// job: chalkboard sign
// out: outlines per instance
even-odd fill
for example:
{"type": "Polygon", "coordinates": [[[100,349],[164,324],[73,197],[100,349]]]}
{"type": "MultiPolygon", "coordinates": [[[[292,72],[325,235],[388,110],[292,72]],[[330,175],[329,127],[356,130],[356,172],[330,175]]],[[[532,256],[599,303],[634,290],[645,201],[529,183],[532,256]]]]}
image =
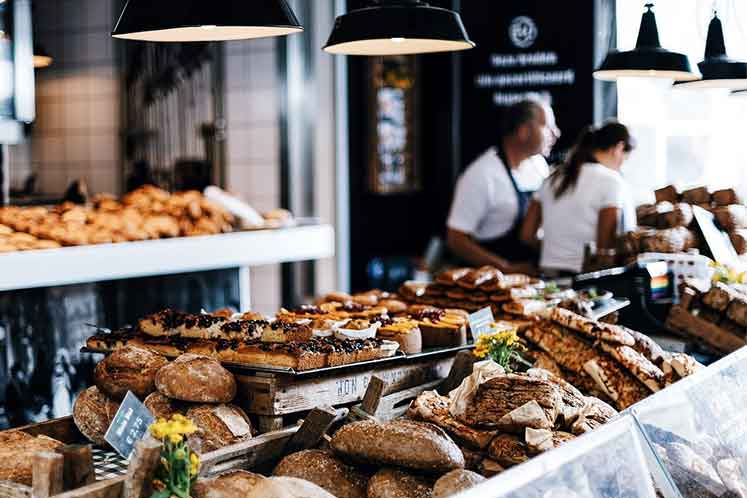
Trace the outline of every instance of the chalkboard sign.
{"type": "Polygon", "coordinates": [[[568,2],[540,0],[502,0],[498,1],[466,1],[461,3],[461,13],[466,29],[478,47],[461,55],[462,161],[468,163],[497,141],[497,129],[501,108],[531,96],[537,96],[549,102],[554,109],[562,135],[549,162],[558,162],[575,140],[582,129],[595,121],[595,89],[601,89],[593,81],[592,73],[596,62],[607,52],[614,28],[614,3],[600,0],[575,0],[571,8],[568,2]]]}
{"type": "Polygon", "coordinates": [[[124,458],[129,459],[135,449],[135,444],[146,436],[149,426],[155,421],[155,417],[151,413],[138,399],[132,392],[128,392],[105,435],[105,440],[124,458]]]}

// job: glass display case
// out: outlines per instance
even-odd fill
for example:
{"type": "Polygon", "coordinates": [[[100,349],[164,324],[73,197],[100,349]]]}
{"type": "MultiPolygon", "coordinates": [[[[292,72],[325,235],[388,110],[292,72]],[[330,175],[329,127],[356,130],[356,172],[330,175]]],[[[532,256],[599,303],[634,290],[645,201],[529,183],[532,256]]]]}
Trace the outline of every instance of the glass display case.
{"type": "Polygon", "coordinates": [[[649,442],[684,498],[699,497],[747,497],[747,426],[743,412],[747,406],[747,348],[742,348],[714,364],[650,397],[631,408],[630,413],[635,417],[649,442]]]}
{"type": "Polygon", "coordinates": [[[560,448],[541,455],[520,466],[511,469],[459,496],[459,498],[642,498],[673,497],[677,495],[642,436],[633,417],[629,415],[624,415],[594,432],[567,443],[560,448]]]}

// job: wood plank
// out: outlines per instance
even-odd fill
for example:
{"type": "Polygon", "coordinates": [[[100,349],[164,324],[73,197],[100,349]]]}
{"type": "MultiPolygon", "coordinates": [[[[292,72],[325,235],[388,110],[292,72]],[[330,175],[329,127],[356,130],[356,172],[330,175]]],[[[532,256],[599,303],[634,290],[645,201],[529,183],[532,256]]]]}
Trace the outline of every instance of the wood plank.
{"type": "Polygon", "coordinates": [[[448,393],[457,388],[467,376],[471,375],[476,359],[472,351],[462,351],[457,354],[447,378],[438,390],[443,395],[448,395],[448,393]]]}
{"type": "Polygon", "coordinates": [[[48,498],[63,491],[64,475],[64,457],[58,453],[47,451],[35,453],[32,460],[32,491],[34,498],[48,498]]]}
{"type": "Polygon", "coordinates": [[[313,409],[304,420],[298,431],[291,437],[286,446],[285,450],[287,454],[309,449],[316,447],[336,419],[337,413],[334,408],[328,406],[313,409]]]}
{"type": "Polygon", "coordinates": [[[124,482],[126,478],[125,475],[114,479],[100,481],[85,487],[63,493],[55,496],[54,498],[121,498],[124,482]]]}
{"type": "Polygon", "coordinates": [[[65,417],[51,420],[40,423],[19,427],[12,430],[20,430],[34,436],[43,435],[57,440],[66,444],[76,444],[86,442],[86,438],[79,432],[73,421],[72,416],[65,417]]]}
{"type": "Polygon", "coordinates": [[[212,475],[224,468],[219,465],[233,460],[235,466],[229,468],[250,468],[258,464],[278,459],[284,456],[286,444],[299,429],[296,425],[282,430],[262,435],[244,442],[219,449],[215,451],[202,455],[200,477],[206,477],[212,475]]]}
{"type": "Polygon", "coordinates": [[[260,434],[264,434],[274,432],[280,430],[284,427],[284,422],[282,416],[278,417],[261,415],[262,416],[258,416],[258,430],[260,434]]]}
{"type": "Polygon", "coordinates": [[[237,376],[239,391],[237,402],[249,413],[257,415],[269,415],[276,416],[313,410],[316,406],[323,405],[337,406],[361,401],[372,377],[377,376],[387,383],[385,394],[402,390],[434,380],[446,378],[453,362],[453,356],[406,365],[384,366],[358,371],[328,375],[318,378],[298,380],[278,377],[269,379],[245,376],[237,376]]]}
{"type": "Polygon", "coordinates": [[[684,333],[691,337],[701,340],[710,346],[724,353],[730,353],[746,345],[745,339],[737,336],[720,328],[716,325],[692,314],[680,306],[676,305],[671,308],[666,324],[670,328],[677,332],[684,333]]]}
{"type": "Polygon", "coordinates": [[[134,453],[132,456],[129,464],[125,482],[123,487],[122,498],[140,498],[149,497],[152,493],[152,482],[158,466],[162,449],[162,443],[153,439],[147,438],[136,443],[134,453]]]}
{"type": "Polygon", "coordinates": [[[30,498],[32,495],[32,488],[28,486],[21,484],[8,481],[0,481],[0,497],[7,498],[30,498]]]}
{"type": "Polygon", "coordinates": [[[370,381],[363,398],[361,405],[361,409],[370,415],[375,416],[377,411],[386,387],[386,382],[377,376],[374,376],[370,381]]]}
{"type": "Polygon", "coordinates": [[[56,452],[61,454],[64,459],[64,490],[70,490],[79,488],[94,483],[96,479],[92,455],[92,449],[90,445],[67,445],[56,450],[56,452]]]}

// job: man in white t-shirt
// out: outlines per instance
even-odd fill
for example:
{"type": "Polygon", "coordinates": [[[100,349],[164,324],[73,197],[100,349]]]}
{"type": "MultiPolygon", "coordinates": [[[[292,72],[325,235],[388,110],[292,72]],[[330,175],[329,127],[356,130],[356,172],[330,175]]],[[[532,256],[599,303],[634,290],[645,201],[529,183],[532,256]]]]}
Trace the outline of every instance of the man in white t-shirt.
{"type": "Polygon", "coordinates": [[[490,148],[474,161],[462,175],[458,181],[447,225],[447,244],[453,254],[468,264],[477,266],[492,265],[505,272],[534,273],[537,253],[520,240],[519,234],[524,216],[532,195],[540,186],[549,173],[549,168],[542,154],[548,154],[560,135],[551,106],[538,101],[528,100],[510,106],[505,110],[496,146],[490,148]]]}

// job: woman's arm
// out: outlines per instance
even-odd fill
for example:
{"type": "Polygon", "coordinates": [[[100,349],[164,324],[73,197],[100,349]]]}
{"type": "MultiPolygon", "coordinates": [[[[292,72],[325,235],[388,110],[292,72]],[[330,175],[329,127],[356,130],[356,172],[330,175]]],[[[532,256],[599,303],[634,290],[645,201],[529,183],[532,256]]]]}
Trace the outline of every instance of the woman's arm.
{"type": "Polygon", "coordinates": [[[540,249],[541,243],[537,236],[539,229],[542,224],[542,210],[540,202],[536,200],[532,200],[529,207],[520,232],[520,239],[526,244],[535,249],[540,249]]]}
{"type": "Polygon", "coordinates": [[[607,250],[616,248],[617,243],[618,225],[621,212],[621,209],[614,207],[606,207],[599,211],[597,234],[597,249],[607,250]]]}

